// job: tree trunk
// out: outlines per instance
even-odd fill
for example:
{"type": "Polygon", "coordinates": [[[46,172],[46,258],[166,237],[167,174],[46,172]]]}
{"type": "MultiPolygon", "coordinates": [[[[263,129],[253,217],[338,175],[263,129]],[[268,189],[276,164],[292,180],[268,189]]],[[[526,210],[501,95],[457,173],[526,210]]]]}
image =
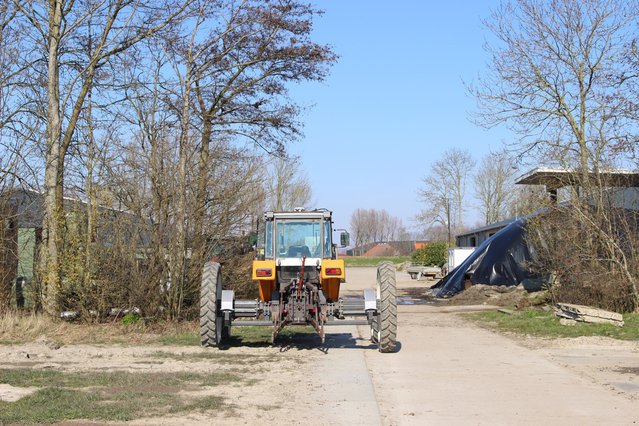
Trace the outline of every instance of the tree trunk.
{"type": "Polygon", "coordinates": [[[91,88],[89,88],[87,99],[87,129],[88,135],[87,158],[86,194],[87,198],[86,211],[86,221],[87,227],[86,229],[85,250],[83,286],[85,293],[91,287],[93,262],[93,253],[92,248],[94,239],[95,227],[95,214],[96,204],[93,183],[93,178],[95,154],[95,145],[93,129],[92,114],[92,103],[91,88]]]}
{"type": "Polygon", "coordinates": [[[51,316],[58,316],[58,302],[61,280],[60,274],[59,253],[62,227],[61,222],[63,216],[62,201],[62,188],[59,179],[61,164],[61,125],[59,97],[59,64],[58,60],[60,36],[60,28],[62,17],[62,5],[60,0],[49,0],[48,66],[47,97],[48,95],[45,163],[43,235],[42,244],[44,248],[40,252],[39,271],[43,292],[43,306],[46,313],[51,316]]]}
{"type": "Polygon", "coordinates": [[[186,289],[186,245],[187,241],[186,216],[186,206],[187,202],[186,195],[186,166],[189,135],[191,78],[190,73],[190,65],[187,69],[183,87],[184,91],[182,100],[181,121],[181,127],[179,145],[178,171],[177,175],[178,191],[178,197],[177,210],[175,215],[176,231],[174,247],[172,258],[173,267],[171,272],[172,302],[172,311],[171,316],[179,319],[186,289]]]}
{"type": "Polygon", "coordinates": [[[201,139],[197,181],[193,215],[194,215],[192,252],[189,276],[191,282],[199,282],[206,255],[206,235],[205,224],[207,201],[207,191],[209,175],[210,145],[212,130],[211,122],[207,115],[204,115],[201,139]]]}

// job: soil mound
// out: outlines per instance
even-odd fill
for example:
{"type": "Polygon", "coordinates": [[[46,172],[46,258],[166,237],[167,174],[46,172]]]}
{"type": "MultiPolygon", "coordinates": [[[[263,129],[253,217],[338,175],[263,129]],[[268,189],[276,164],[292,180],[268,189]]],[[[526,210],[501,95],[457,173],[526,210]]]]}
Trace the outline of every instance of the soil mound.
{"type": "Polygon", "coordinates": [[[454,296],[450,299],[450,303],[456,305],[462,305],[485,304],[499,306],[513,306],[519,308],[545,303],[547,300],[547,293],[543,292],[531,293],[527,292],[521,285],[517,287],[485,285],[478,284],[470,287],[454,296]]]}
{"type": "Polygon", "coordinates": [[[391,256],[395,256],[399,254],[397,250],[390,245],[385,243],[381,243],[376,245],[363,254],[363,257],[372,257],[391,256]]]}

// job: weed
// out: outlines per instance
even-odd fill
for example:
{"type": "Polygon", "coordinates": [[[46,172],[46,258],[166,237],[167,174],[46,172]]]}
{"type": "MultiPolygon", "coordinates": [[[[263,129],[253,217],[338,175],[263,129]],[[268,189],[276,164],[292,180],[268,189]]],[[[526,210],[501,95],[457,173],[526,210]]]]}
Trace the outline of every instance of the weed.
{"type": "Polygon", "coordinates": [[[124,326],[138,324],[140,321],[140,316],[133,312],[130,312],[128,313],[122,317],[121,321],[122,325],[126,325],[124,326]]]}

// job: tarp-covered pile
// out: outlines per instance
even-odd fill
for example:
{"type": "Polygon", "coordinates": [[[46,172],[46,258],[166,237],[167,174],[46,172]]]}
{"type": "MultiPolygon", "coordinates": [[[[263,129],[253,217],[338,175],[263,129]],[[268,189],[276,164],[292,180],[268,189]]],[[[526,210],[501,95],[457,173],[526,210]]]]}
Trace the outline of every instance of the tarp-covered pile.
{"type": "Polygon", "coordinates": [[[521,284],[523,280],[540,281],[538,275],[530,271],[527,267],[533,256],[533,251],[529,246],[525,237],[526,233],[523,220],[516,220],[489,238],[474,251],[464,262],[454,269],[445,277],[432,287],[434,297],[448,297],[460,292],[465,288],[465,280],[469,280],[473,285],[478,284],[505,286],[515,286],[521,284]]]}

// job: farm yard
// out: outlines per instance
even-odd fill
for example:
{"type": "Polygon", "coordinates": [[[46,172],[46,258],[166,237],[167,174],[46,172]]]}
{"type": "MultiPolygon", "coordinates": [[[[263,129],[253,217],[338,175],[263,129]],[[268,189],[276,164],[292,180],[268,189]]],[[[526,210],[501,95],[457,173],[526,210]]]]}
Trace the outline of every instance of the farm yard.
{"type": "MultiPolygon", "coordinates": [[[[37,337],[10,336],[3,324],[0,378],[0,420],[4,423],[52,423],[75,420],[97,424],[158,424],[197,424],[214,421],[223,424],[251,424],[257,421],[270,424],[286,417],[294,423],[380,425],[448,424],[472,421],[478,424],[565,424],[566,419],[579,424],[631,424],[639,420],[636,405],[639,398],[639,342],[597,337],[551,339],[493,332],[468,318],[466,313],[496,309],[487,305],[419,304],[420,296],[433,281],[421,279],[417,284],[408,274],[398,272],[399,318],[398,334],[399,350],[396,354],[381,354],[369,340],[369,329],[361,326],[337,326],[329,329],[325,346],[307,329],[293,329],[281,336],[277,344],[271,347],[268,332],[258,328],[236,329],[228,347],[221,349],[200,349],[196,324],[161,330],[66,324],[37,337]]],[[[345,295],[358,293],[375,281],[375,268],[352,267],[344,287],[345,295]]]]}
{"type": "Polygon", "coordinates": [[[199,424],[418,425],[590,425],[639,423],[639,20],[639,0],[489,0],[463,3],[406,0],[375,5],[347,1],[259,0],[198,1],[194,0],[0,0],[0,424],[111,425],[199,424]]]}

